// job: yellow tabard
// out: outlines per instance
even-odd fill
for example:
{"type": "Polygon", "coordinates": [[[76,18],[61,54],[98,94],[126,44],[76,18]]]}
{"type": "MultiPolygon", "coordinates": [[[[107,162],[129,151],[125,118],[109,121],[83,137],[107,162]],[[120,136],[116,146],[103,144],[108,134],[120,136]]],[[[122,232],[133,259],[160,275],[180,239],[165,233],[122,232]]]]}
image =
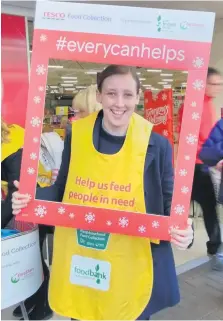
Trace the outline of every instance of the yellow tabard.
{"type": "MultiPolygon", "coordinates": [[[[9,127],[10,132],[8,136],[9,141],[1,144],[1,162],[3,162],[6,158],[15,153],[20,149],[23,147],[24,141],[24,129],[21,127],[15,124],[14,124],[9,127]]],[[[8,182],[2,181],[1,182],[1,188],[3,191],[6,196],[8,193],[8,182]]]]}
{"type": "MultiPolygon", "coordinates": [[[[24,142],[24,138],[25,132],[24,128],[21,127],[15,124],[14,124],[9,127],[10,132],[8,137],[10,142],[2,143],[1,150],[1,161],[3,161],[8,157],[14,153],[16,153],[19,149],[23,148],[24,142]]],[[[40,186],[43,187],[49,186],[51,185],[51,181],[52,171],[46,171],[40,161],[39,164],[38,176],[37,180],[40,186]]]]}
{"type": "Polygon", "coordinates": [[[24,141],[24,129],[21,127],[15,124],[14,124],[9,127],[10,132],[8,137],[9,141],[10,142],[2,143],[1,146],[1,162],[3,162],[6,158],[15,153],[20,149],[23,147],[24,141]]]}
{"type": "MultiPolygon", "coordinates": [[[[59,314],[79,320],[135,320],[143,311],[150,300],[153,283],[153,267],[150,239],[114,234],[100,233],[74,229],[57,227],[55,231],[53,257],[49,294],[50,307],[59,314]]],[[[112,155],[105,155],[96,150],[93,143],[93,129],[97,116],[97,112],[85,118],[72,123],[72,132],[71,155],[68,177],[64,195],[63,202],[102,208],[112,208],[127,211],[146,213],[144,194],[144,164],[149,140],[152,128],[151,124],[136,114],[132,115],[124,144],[120,151],[112,155]]],[[[93,211],[85,216],[89,226],[95,221],[93,211]]],[[[122,219],[119,223],[124,227],[127,222],[122,219]]]]}
{"type": "Polygon", "coordinates": [[[46,187],[51,185],[52,174],[52,171],[51,170],[47,171],[45,169],[41,162],[39,160],[38,173],[37,181],[41,188],[46,187]]]}

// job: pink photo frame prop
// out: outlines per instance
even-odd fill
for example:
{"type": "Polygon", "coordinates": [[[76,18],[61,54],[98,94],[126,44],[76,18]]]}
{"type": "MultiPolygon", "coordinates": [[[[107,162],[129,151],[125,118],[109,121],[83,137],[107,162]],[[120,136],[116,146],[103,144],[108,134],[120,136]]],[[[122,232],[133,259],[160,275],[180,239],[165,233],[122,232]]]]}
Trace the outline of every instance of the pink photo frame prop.
{"type": "Polygon", "coordinates": [[[169,240],[169,233],[172,228],[185,228],[189,213],[192,181],[194,172],[194,168],[207,72],[212,39],[215,15],[212,13],[202,12],[166,10],[85,4],[80,3],[38,2],[36,11],[31,72],[26,123],[26,132],[22,163],[20,186],[20,193],[28,193],[31,200],[28,206],[17,216],[17,220],[50,225],[61,226],[103,232],[154,238],[162,240],[169,240]],[[130,65],[151,68],[174,69],[188,71],[188,77],[184,112],[175,172],[174,189],[170,217],[152,214],[147,215],[108,209],[103,209],[39,200],[35,199],[36,181],[38,170],[38,159],[44,111],[48,64],[49,58],[108,64],[130,65]],[[92,214],[93,220],[87,220],[89,213],[92,214]],[[134,18],[140,16],[141,23],[134,18]]]}

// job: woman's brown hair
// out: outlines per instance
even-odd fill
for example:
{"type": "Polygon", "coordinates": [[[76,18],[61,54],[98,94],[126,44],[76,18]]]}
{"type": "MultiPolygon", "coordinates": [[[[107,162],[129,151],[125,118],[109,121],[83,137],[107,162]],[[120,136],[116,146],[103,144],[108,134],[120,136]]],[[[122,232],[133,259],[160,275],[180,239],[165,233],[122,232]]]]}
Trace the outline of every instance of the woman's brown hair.
{"type": "Polygon", "coordinates": [[[137,94],[139,94],[140,88],[140,82],[135,68],[133,67],[118,65],[108,65],[98,76],[97,85],[99,93],[100,91],[101,93],[104,80],[109,77],[115,75],[124,75],[131,74],[136,83],[136,86],[137,94]]]}

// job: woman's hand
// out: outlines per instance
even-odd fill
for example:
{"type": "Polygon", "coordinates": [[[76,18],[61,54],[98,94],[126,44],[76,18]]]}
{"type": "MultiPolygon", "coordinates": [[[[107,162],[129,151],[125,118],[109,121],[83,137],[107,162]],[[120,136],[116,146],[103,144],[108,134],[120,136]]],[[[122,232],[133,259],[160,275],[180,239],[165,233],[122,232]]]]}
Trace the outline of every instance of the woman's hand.
{"type": "MultiPolygon", "coordinates": [[[[12,194],[12,206],[13,212],[12,210],[13,215],[16,215],[20,213],[22,208],[28,207],[27,206],[30,200],[28,195],[26,194],[21,194],[17,191],[12,194]]],[[[14,185],[18,190],[19,188],[19,183],[18,181],[14,181],[14,185]]]]}
{"type": "Polygon", "coordinates": [[[192,243],[194,236],[194,232],[192,226],[192,219],[189,218],[187,222],[187,227],[185,230],[181,230],[175,229],[171,231],[171,243],[175,245],[178,249],[183,250],[187,249],[190,244],[192,243]]]}
{"type": "Polygon", "coordinates": [[[221,173],[223,165],[223,160],[222,160],[218,162],[216,166],[216,169],[220,171],[221,173]]]}

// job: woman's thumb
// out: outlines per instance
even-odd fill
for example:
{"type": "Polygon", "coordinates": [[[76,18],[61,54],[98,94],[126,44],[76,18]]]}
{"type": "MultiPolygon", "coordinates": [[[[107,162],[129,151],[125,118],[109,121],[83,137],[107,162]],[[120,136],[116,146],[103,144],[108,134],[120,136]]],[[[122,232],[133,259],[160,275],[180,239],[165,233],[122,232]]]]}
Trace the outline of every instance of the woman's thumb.
{"type": "Polygon", "coordinates": [[[19,182],[16,180],[13,182],[15,187],[18,189],[19,189],[19,182]]]}

